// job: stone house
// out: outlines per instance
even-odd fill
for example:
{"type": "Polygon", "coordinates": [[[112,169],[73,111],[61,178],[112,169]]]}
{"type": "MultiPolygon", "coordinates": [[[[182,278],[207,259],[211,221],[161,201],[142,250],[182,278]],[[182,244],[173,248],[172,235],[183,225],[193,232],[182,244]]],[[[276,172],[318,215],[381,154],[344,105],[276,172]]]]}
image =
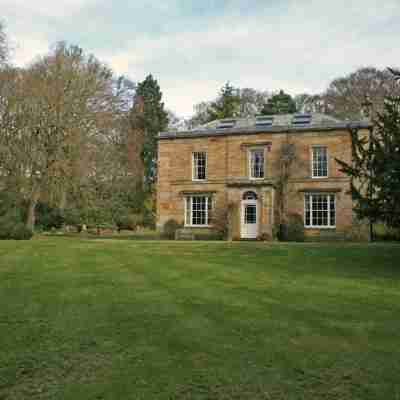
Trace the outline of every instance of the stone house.
{"type": "Polygon", "coordinates": [[[349,178],[339,171],[335,158],[350,162],[352,153],[351,146],[350,126],[359,128],[361,133],[367,134],[371,126],[367,121],[345,122],[323,114],[314,113],[251,117],[247,118],[218,120],[194,130],[179,132],[160,132],[158,143],[157,223],[160,230],[170,218],[183,224],[186,229],[193,232],[205,232],[215,228],[217,219],[226,214],[230,238],[237,239],[271,238],[278,224],[286,221],[289,214],[297,214],[302,218],[307,236],[341,236],[352,230],[353,223],[352,200],[348,193],[350,182],[349,178]]]}

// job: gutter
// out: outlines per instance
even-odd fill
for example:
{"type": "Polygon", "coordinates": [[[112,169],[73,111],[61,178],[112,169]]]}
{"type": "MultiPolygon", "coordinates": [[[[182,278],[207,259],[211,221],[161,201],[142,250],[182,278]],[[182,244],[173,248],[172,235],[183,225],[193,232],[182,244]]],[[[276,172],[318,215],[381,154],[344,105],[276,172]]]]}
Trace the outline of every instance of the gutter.
{"type": "Polygon", "coordinates": [[[158,136],[158,140],[194,138],[208,137],[231,136],[247,134],[248,135],[262,133],[283,133],[304,132],[327,131],[331,131],[356,128],[361,129],[369,129],[372,125],[368,122],[342,122],[328,125],[324,124],[307,126],[298,126],[294,127],[290,125],[283,126],[261,127],[242,127],[238,128],[212,129],[200,129],[188,131],[164,132],[160,132],[158,136]]]}

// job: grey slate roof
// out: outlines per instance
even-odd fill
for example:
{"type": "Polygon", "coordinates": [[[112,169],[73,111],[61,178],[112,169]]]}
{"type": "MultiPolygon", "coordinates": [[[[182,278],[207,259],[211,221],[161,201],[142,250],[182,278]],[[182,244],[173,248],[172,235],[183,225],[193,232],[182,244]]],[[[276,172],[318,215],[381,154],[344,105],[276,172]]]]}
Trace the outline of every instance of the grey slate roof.
{"type": "Polygon", "coordinates": [[[268,116],[262,116],[243,118],[231,118],[223,120],[216,120],[192,130],[161,132],[158,139],[185,138],[191,138],[209,136],[222,136],[240,134],[253,134],[264,132],[278,133],[281,132],[327,131],[341,129],[346,129],[350,127],[368,128],[372,126],[370,122],[366,120],[360,121],[342,121],[322,113],[314,113],[310,114],[288,114],[268,116]],[[273,119],[270,123],[260,124],[260,119],[273,119]],[[293,124],[294,118],[300,118],[300,124],[293,124]],[[302,124],[302,118],[311,120],[309,123],[302,124]],[[229,127],[221,128],[222,124],[229,127]],[[230,121],[234,121],[234,124],[229,124],[230,121]]]}

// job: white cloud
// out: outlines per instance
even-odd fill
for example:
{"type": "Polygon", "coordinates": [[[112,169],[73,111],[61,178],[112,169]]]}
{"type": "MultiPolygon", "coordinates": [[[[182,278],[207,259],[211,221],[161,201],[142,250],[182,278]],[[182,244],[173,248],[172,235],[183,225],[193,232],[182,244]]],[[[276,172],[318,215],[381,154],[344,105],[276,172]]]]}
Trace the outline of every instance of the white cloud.
{"type": "MultiPolygon", "coordinates": [[[[213,98],[225,81],[229,80],[236,86],[272,90],[283,89],[293,94],[303,92],[317,92],[323,90],[332,79],[350,72],[359,66],[372,65],[382,68],[400,64],[397,39],[400,35],[400,2],[396,0],[337,0],[333,2],[314,0],[279,2],[275,8],[271,5],[255,9],[253,13],[240,16],[234,6],[225,10],[223,15],[211,17],[192,16],[189,24],[185,17],[173,20],[160,34],[156,34],[157,22],[168,9],[180,7],[176,1],[162,3],[162,7],[149,0],[144,0],[143,10],[138,6],[132,22],[132,32],[121,32],[112,28],[119,26],[119,17],[111,15],[102,15],[109,23],[100,34],[96,32],[95,20],[85,20],[64,38],[73,42],[80,37],[78,44],[108,63],[119,73],[126,74],[135,81],[143,79],[150,72],[159,80],[168,107],[182,115],[191,115],[194,103],[213,98]],[[137,31],[135,21],[141,21],[149,17],[148,29],[142,28],[137,31]],[[153,11],[148,15],[141,14],[146,7],[153,11]],[[110,46],[110,41],[119,43],[118,48],[110,46]]],[[[23,64],[32,59],[34,55],[45,52],[50,44],[58,38],[44,34],[50,20],[63,21],[71,19],[86,7],[96,4],[96,0],[45,0],[38,2],[23,0],[2,0],[2,10],[8,10],[10,22],[8,32],[15,31],[15,40],[18,44],[15,54],[16,63],[23,64]]],[[[116,2],[115,8],[122,6],[116,2]]]]}
{"type": "Polygon", "coordinates": [[[63,17],[77,12],[84,7],[88,5],[94,4],[97,0],[1,0],[1,6],[3,10],[7,10],[16,15],[26,14],[32,17],[36,16],[53,17],[63,17]]]}
{"type": "Polygon", "coordinates": [[[157,76],[162,84],[169,107],[185,115],[190,114],[195,103],[215,96],[220,86],[228,79],[236,86],[275,90],[282,88],[292,93],[322,91],[333,78],[364,65],[375,65],[382,68],[393,64],[394,51],[400,28],[384,33],[379,29],[394,16],[400,17],[400,3],[388,0],[385,5],[374,1],[354,2],[350,4],[343,0],[330,4],[316,1],[296,3],[290,7],[282,17],[252,16],[245,18],[227,16],[214,21],[205,30],[173,33],[156,38],[143,35],[127,43],[125,50],[110,57],[109,62],[119,71],[129,73],[135,79],[141,79],[150,72],[157,76]]]}
{"type": "Polygon", "coordinates": [[[50,44],[54,42],[54,39],[48,37],[46,33],[51,26],[54,26],[65,18],[69,18],[80,11],[84,7],[94,4],[97,0],[40,0],[36,1],[32,0],[1,0],[1,6],[6,27],[6,31],[9,37],[12,51],[12,61],[18,65],[25,65],[33,60],[36,56],[44,54],[48,51],[50,44]]]}

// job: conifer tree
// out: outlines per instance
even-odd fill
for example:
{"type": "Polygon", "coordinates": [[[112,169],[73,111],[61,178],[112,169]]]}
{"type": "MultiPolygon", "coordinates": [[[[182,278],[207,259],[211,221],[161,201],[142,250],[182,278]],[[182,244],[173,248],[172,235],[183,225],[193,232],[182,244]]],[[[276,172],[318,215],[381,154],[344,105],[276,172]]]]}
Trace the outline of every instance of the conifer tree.
{"type": "Polygon", "coordinates": [[[280,92],[274,95],[270,98],[268,100],[265,104],[261,112],[261,114],[265,115],[284,114],[296,113],[296,104],[292,97],[288,94],[287,94],[281,89],[280,92]]]}
{"type": "Polygon", "coordinates": [[[221,119],[230,118],[234,117],[238,115],[240,110],[240,97],[235,88],[228,82],[221,88],[219,97],[215,101],[210,104],[208,111],[208,120],[211,121],[221,119]]]}
{"type": "Polygon", "coordinates": [[[384,223],[389,227],[400,228],[400,97],[392,96],[386,98],[383,113],[378,113],[368,138],[360,134],[357,128],[351,129],[353,158],[350,164],[337,160],[343,172],[352,178],[351,191],[355,204],[355,211],[359,218],[367,218],[373,223],[378,221],[384,223]]]}
{"type": "Polygon", "coordinates": [[[159,85],[156,79],[150,74],[145,79],[137,85],[135,102],[141,102],[141,107],[133,107],[132,122],[133,120],[133,128],[143,133],[141,156],[143,161],[144,171],[144,180],[146,184],[150,184],[155,181],[156,177],[157,155],[157,139],[158,133],[166,129],[168,124],[168,114],[164,107],[162,100],[162,93],[159,85]]]}

